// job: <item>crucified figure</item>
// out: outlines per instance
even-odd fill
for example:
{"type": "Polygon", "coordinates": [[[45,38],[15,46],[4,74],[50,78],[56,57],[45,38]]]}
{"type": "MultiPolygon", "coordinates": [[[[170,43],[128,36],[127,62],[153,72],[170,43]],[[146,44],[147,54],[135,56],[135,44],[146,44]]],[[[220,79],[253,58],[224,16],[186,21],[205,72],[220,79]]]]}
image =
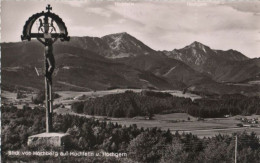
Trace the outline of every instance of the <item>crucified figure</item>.
{"type": "Polygon", "coordinates": [[[41,43],[45,45],[45,60],[46,58],[45,67],[45,74],[44,74],[48,80],[51,85],[52,85],[52,75],[54,71],[55,67],[55,59],[53,53],[53,48],[52,44],[58,39],[56,38],[55,37],[54,41],[51,39],[46,39],[46,41],[42,41],[41,39],[37,38],[41,43]]]}
{"type": "Polygon", "coordinates": [[[52,75],[54,71],[55,67],[55,59],[53,55],[52,50],[53,49],[52,45],[48,45],[50,46],[45,46],[45,56],[46,60],[45,75],[49,81],[52,86],[52,75]]]}

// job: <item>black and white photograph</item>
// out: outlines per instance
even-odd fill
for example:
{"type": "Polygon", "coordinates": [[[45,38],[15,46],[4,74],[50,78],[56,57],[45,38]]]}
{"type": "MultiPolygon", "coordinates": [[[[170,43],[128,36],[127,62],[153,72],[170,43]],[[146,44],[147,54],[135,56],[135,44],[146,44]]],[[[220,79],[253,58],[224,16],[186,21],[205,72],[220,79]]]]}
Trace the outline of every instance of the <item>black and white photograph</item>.
{"type": "Polygon", "coordinates": [[[42,162],[69,163],[211,163],[259,163],[260,157],[260,0],[249,1],[243,0],[232,1],[222,0],[112,0],[44,0],[1,0],[1,140],[1,162],[12,163],[42,162]]]}

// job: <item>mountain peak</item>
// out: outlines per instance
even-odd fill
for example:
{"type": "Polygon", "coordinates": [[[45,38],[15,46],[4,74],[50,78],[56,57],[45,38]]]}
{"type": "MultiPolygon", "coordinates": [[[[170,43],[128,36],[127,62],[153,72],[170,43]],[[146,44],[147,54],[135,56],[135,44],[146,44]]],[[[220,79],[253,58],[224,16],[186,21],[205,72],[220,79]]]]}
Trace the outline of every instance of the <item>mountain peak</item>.
{"type": "Polygon", "coordinates": [[[123,33],[117,33],[104,36],[101,39],[106,42],[113,52],[110,58],[119,58],[135,56],[140,55],[146,55],[150,54],[154,52],[155,51],[143,43],[142,42],[126,32],[121,32],[123,33]]]}
{"type": "Polygon", "coordinates": [[[203,44],[199,42],[197,42],[199,41],[195,41],[192,43],[190,44],[203,44]]]}
{"type": "Polygon", "coordinates": [[[126,32],[123,32],[119,33],[116,34],[126,35],[130,35],[126,32]]]}
{"type": "MultiPolygon", "coordinates": [[[[118,37],[127,36],[131,36],[131,35],[126,32],[122,32],[120,33],[115,33],[103,36],[104,37],[118,37]]],[[[134,36],[132,36],[132,37],[133,37],[134,36]]]]}
{"type": "Polygon", "coordinates": [[[194,47],[198,48],[207,47],[207,46],[197,41],[195,41],[188,46],[190,47],[194,47]]]}
{"type": "Polygon", "coordinates": [[[226,51],[228,52],[230,52],[233,53],[231,52],[235,53],[233,52],[237,53],[241,53],[239,52],[238,51],[233,49],[229,49],[229,50],[226,51]]]}

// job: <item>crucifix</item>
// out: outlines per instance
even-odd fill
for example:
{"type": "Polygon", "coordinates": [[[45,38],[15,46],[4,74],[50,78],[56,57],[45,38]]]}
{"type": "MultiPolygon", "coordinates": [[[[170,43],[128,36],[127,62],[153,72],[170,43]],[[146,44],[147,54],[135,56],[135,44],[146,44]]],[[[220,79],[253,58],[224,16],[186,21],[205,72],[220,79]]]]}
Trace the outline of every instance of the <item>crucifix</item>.
{"type": "Polygon", "coordinates": [[[49,3],[46,8],[46,11],[47,9],[49,13],[51,9],[52,11],[52,8],[49,3]]]}
{"type": "Polygon", "coordinates": [[[47,133],[52,132],[52,122],[53,106],[52,83],[52,75],[54,71],[55,67],[55,59],[53,53],[53,44],[59,39],[62,41],[69,41],[70,37],[68,35],[67,29],[65,25],[65,24],[59,16],[55,14],[50,12],[52,8],[49,4],[46,8],[47,12],[42,11],[41,13],[37,13],[31,16],[26,22],[24,26],[23,33],[21,37],[22,40],[26,40],[30,41],[32,37],[33,38],[37,39],[38,41],[44,45],[44,72],[45,90],[46,112],[46,131],[47,133]],[[39,26],[36,29],[38,30],[35,32],[32,31],[34,24],[38,24],[35,22],[39,22],[39,26]]]}

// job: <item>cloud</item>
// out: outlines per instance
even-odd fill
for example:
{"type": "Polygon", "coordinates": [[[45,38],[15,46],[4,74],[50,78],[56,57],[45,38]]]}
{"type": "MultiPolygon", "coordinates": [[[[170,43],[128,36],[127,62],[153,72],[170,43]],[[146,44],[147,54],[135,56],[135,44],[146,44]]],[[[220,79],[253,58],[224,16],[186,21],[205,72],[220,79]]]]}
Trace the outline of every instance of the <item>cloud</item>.
{"type": "Polygon", "coordinates": [[[67,1],[61,2],[68,5],[69,5],[73,7],[81,7],[85,6],[85,5],[90,3],[91,2],[86,0],[84,1],[67,1]]]}
{"type": "Polygon", "coordinates": [[[70,33],[71,36],[77,36],[80,32],[84,37],[84,35],[87,36],[91,33],[93,32],[94,27],[88,26],[71,26],[70,29],[71,32],[70,33]]]}
{"type": "Polygon", "coordinates": [[[127,21],[125,20],[127,19],[120,19],[116,21],[121,24],[127,21]]]}
{"type": "MultiPolygon", "coordinates": [[[[100,1],[68,1],[64,2],[58,1],[51,3],[55,13],[59,15],[64,21],[71,36],[93,36],[100,37],[108,34],[122,32],[127,32],[146,44],[156,50],[171,50],[175,48],[181,48],[194,41],[199,41],[216,49],[226,49],[230,48],[238,50],[249,56],[254,57],[259,56],[260,24],[259,2],[228,3],[224,2],[212,3],[202,2],[204,3],[196,3],[162,1],[155,2],[149,1],[143,1],[127,3],[100,1]]],[[[27,1],[2,1],[2,11],[1,15],[2,19],[2,41],[20,41],[21,31],[26,20],[34,13],[44,10],[48,2],[43,1],[39,2],[27,1]],[[24,11],[17,15],[14,11],[24,11]],[[18,25],[12,25],[14,21],[18,25]],[[26,6],[27,10],[23,10],[26,6]]]]}
{"type": "Polygon", "coordinates": [[[251,1],[234,2],[234,1],[232,2],[228,2],[221,4],[224,5],[229,6],[239,11],[246,12],[254,13],[255,14],[260,13],[260,2],[258,1],[249,2],[251,1]]]}
{"type": "Polygon", "coordinates": [[[171,50],[174,48],[180,48],[196,40],[217,49],[230,49],[230,48],[239,50],[247,55],[256,56],[259,51],[259,47],[255,38],[259,37],[260,21],[259,15],[251,12],[243,12],[237,9],[228,5],[222,5],[222,3],[205,3],[202,5],[191,4],[175,2],[163,2],[165,3],[157,2],[142,2],[132,5],[110,6],[109,9],[114,12],[120,15],[127,20],[128,27],[130,22],[137,24],[132,26],[133,29],[129,29],[129,33],[134,35],[149,46],[157,50],[165,50],[163,49],[171,50]]]}
{"type": "Polygon", "coordinates": [[[243,13],[226,6],[218,6],[209,4],[209,5],[199,7],[193,6],[189,6],[185,3],[174,3],[166,2],[164,3],[137,3],[131,6],[111,6],[110,9],[126,18],[145,24],[147,26],[155,27],[159,27],[163,29],[175,31],[182,31],[194,33],[211,31],[212,30],[222,30],[245,29],[258,29],[260,24],[256,22],[259,21],[259,16],[248,13],[243,13]]]}
{"type": "Polygon", "coordinates": [[[108,10],[104,8],[92,7],[94,8],[87,8],[84,10],[88,13],[96,14],[101,16],[109,18],[109,16],[110,18],[112,13],[108,10]]]}

